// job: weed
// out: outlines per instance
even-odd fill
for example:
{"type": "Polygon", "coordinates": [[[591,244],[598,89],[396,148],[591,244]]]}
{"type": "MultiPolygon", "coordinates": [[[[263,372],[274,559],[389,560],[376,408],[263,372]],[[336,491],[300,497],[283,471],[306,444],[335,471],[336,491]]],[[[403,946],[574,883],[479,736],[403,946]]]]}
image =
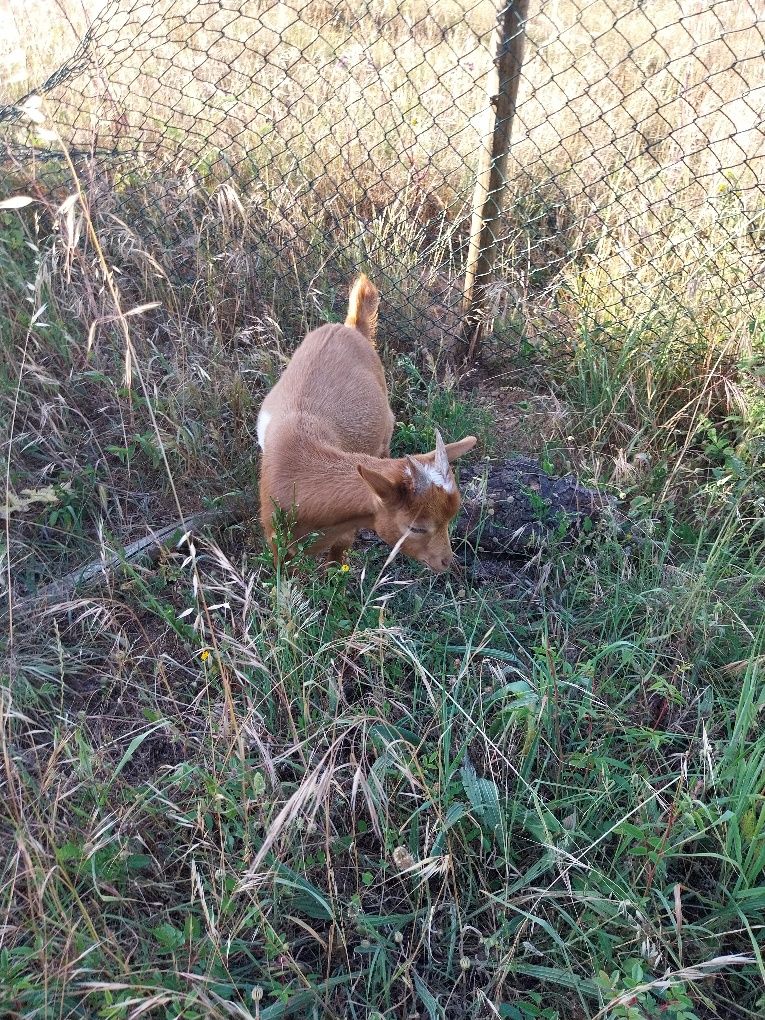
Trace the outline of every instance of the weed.
{"type": "Polygon", "coordinates": [[[401,456],[406,453],[419,453],[433,448],[433,431],[438,428],[446,442],[455,441],[465,435],[477,435],[482,456],[494,451],[495,439],[494,416],[491,408],[478,399],[459,393],[455,379],[447,378],[443,383],[439,383],[433,370],[429,373],[419,370],[410,358],[400,357],[396,364],[396,380],[392,395],[392,406],[397,419],[392,442],[393,456],[401,456]]]}

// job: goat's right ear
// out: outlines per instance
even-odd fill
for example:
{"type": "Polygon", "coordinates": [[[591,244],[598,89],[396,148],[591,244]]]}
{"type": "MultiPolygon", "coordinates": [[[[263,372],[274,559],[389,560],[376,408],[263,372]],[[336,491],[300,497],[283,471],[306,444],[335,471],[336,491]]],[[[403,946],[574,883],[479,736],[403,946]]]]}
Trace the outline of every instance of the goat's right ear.
{"type": "Polygon", "coordinates": [[[477,438],[473,436],[467,436],[460,440],[445,445],[445,451],[450,464],[471,450],[477,444],[477,438]]]}
{"type": "Polygon", "coordinates": [[[383,474],[372,468],[359,464],[357,470],[362,478],[373,491],[377,495],[384,501],[388,501],[396,494],[396,484],[383,474]]]}

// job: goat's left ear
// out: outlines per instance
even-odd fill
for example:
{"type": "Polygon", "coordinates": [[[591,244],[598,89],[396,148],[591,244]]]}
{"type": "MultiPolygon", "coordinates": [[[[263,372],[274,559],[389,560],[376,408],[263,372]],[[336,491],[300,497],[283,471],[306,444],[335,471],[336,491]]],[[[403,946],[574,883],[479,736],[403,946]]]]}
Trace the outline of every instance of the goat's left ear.
{"type": "Polygon", "coordinates": [[[472,449],[477,444],[477,438],[473,436],[467,436],[462,439],[453,443],[445,444],[445,450],[449,463],[452,463],[472,449]]]}
{"type": "Polygon", "coordinates": [[[357,467],[358,473],[375,494],[379,496],[385,502],[392,500],[396,494],[396,484],[388,477],[375,469],[359,464],[357,467]]]}

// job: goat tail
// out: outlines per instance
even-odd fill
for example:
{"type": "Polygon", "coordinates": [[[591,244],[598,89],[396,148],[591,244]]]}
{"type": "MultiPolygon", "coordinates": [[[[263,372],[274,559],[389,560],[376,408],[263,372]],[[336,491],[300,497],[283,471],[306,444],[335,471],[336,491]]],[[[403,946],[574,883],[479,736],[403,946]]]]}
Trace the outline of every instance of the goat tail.
{"type": "Polygon", "coordinates": [[[375,286],[363,272],[355,281],[350,291],[348,312],[344,325],[357,329],[375,346],[375,341],[379,300],[379,292],[375,286]]]}

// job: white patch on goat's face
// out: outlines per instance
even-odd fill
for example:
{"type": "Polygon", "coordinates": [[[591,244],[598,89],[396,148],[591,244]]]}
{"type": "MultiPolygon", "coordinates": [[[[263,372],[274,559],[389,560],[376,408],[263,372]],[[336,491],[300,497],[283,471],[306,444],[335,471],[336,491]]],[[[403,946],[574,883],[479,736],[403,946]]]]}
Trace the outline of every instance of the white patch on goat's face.
{"type": "Polygon", "coordinates": [[[272,417],[270,413],[264,410],[261,410],[258,416],[257,423],[257,436],[259,445],[262,451],[265,449],[265,434],[272,417]]]}
{"type": "Polygon", "coordinates": [[[404,468],[404,474],[408,479],[413,477],[413,467],[417,467],[414,473],[417,477],[415,481],[415,488],[420,489],[424,485],[433,485],[449,493],[457,491],[451,472],[446,477],[431,463],[415,460],[412,466],[406,464],[404,468]]]}
{"type": "Polygon", "coordinates": [[[426,463],[422,464],[423,470],[423,474],[426,475],[431,484],[443,489],[445,492],[453,492],[457,490],[451,476],[444,477],[432,464],[426,463]]]}

